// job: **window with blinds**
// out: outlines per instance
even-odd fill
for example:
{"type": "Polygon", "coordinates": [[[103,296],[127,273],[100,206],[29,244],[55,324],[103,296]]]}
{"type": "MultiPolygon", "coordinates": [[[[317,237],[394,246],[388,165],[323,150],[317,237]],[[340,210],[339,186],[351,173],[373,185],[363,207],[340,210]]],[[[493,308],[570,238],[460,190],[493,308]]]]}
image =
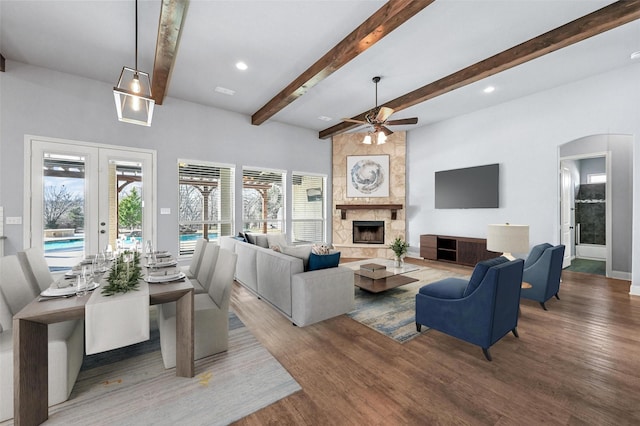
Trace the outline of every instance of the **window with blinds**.
{"type": "Polygon", "coordinates": [[[179,170],[179,255],[186,255],[193,254],[196,239],[203,237],[213,242],[220,236],[234,235],[234,185],[235,168],[227,165],[180,160],[178,164],[179,170]]]}
{"type": "Polygon", "coordinates": [[[293,243],[298,243],[309,242],[314,243],[326,241],[325,236],[325,198],[326,176],[312,175],[297,172],[293,172],[292,177],[292,221],[291,238],[293,243]]]}
{"type": "Polygon", "coordinates": [[[284,232],[285,210],[285,195],[284,191],[286,174],[284,171],[243,168],[243,230],[257,233],[284,232]]]}

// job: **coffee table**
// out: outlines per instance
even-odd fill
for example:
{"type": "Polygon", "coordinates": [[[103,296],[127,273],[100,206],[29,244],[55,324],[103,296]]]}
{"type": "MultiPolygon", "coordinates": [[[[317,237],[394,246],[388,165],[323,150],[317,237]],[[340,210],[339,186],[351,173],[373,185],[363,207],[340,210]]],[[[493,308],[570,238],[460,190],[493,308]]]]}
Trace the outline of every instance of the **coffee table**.
{"type": "Polygon", "coordinates": [[[419,270],[418,266],[406,264],[398,268],[394,267],[394,261],[382,259],[369,259],[369,260],[354,262],[352,266],[354,269],[354,285],[363,290],[373,293],[378,293],[407,284],[420,280],[404,275],[406,273],[419,270]],[[364,264],[365,268],[361,268],[364,264]]]}

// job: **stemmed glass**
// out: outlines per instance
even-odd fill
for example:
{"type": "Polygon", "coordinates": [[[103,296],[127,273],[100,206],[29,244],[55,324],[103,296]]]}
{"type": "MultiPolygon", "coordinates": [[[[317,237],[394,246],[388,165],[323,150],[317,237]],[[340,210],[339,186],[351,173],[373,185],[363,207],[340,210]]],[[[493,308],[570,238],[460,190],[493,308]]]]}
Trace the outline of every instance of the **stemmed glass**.
{"type": "Polygon", "coordinates": [[[81,273],[77,276],[76,291],[76,296],[80,297],[87,294],[88,288],[91,283],[93,279],[93,264],[89,264],[84,266],[83,264],[81,273]]]}
{"type": "Polygon", "coordinates": [[[145,244],[144,250],[146,258],[147,258],[147,264],[150,264],[151,262],[151,258],[153,254],[153,247],[152,242],[151,240],[147,240],[145,244]]]}

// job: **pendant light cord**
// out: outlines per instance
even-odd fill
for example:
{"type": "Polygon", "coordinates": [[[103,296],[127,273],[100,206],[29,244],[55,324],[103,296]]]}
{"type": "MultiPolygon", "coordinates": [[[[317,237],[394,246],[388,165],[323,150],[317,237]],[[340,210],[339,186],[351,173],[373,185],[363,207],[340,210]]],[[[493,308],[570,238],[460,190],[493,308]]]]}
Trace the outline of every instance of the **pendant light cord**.
{"type": "Polygon", "coordinates": [[[138,68],[138,0],[135,0],[135,68],[137,74],[138,68]]]}

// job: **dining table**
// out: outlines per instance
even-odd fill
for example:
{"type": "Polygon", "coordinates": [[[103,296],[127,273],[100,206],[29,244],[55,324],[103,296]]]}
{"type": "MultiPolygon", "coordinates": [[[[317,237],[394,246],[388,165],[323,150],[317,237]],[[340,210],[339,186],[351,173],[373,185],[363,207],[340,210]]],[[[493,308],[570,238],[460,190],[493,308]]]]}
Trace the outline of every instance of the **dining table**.
{"type": "MultiPolygon", "coordinates": [[[[14,379],[14,425],[39,425],[48,419],[48,325],[59,322],[85,319],[85,306],[92,294],[90,292],[82,296],[63,297],[47,300],[37,298],[28,304],[13,317],[14,379]]],[[[176,377],[194,378],[194,289],[187,277],[180,280],[165,282],[149,282],[149,304],[153,305],[176,302],[176,377]]],[[[93,291],[101,291],[99,287],[93,291]]]]}

